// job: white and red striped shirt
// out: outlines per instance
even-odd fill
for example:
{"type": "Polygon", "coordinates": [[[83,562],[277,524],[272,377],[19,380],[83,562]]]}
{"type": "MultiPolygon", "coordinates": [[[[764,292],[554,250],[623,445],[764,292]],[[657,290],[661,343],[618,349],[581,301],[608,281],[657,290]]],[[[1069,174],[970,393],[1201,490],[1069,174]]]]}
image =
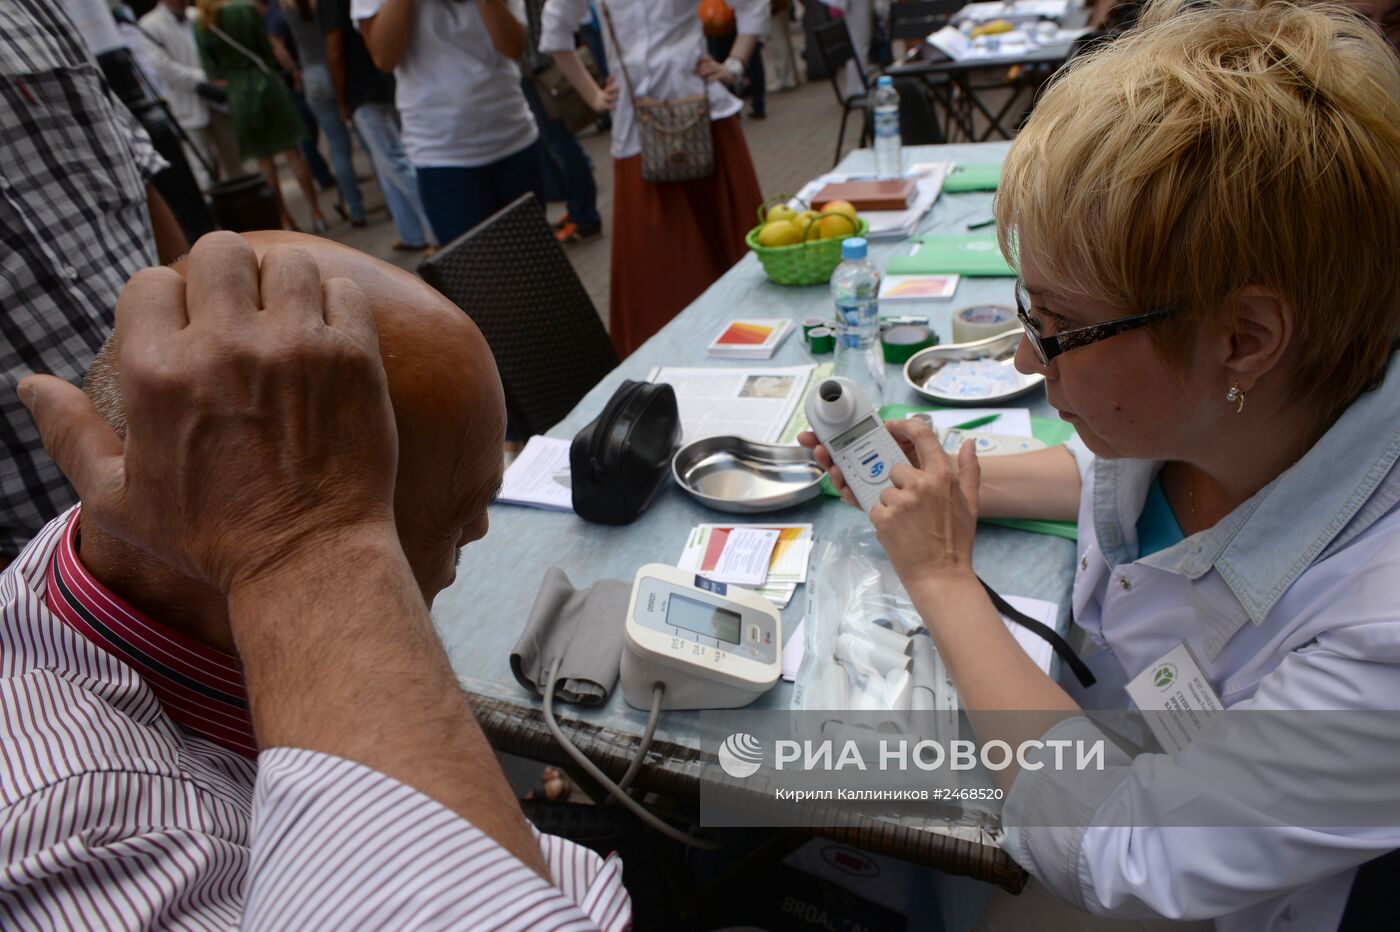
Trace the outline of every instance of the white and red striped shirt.
{"type": "Polygon", "coordinates": [[[74,547],[78,524],[76,508],[48,525],[0,577],[0,928],[400,928],[622,930],[630,924],[630,905],[617,856],[605,858],[566,840],[536,833],[555,884],[547,883],[472,824],[418,791],[360,764],[317,752],[288,748],[255,751],[237,660],[160,626],[125,604],[84,571],[74,547]]]}

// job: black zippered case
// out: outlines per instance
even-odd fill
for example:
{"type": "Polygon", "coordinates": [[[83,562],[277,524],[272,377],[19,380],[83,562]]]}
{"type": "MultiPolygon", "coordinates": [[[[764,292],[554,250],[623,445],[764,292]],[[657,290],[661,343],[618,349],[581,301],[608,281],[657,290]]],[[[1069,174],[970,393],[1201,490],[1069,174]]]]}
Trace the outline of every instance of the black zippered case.
{"type": "Polygon", "coordinates": [[[570,460],[573,508],[579,516],[591,522],[614,525],[628,524],[637,518],[652,501],[669,471],[669,463],[681,440],[681,427],[675,394],[671,385],[627,380],[617,389],[599,416],[576,435],[570,447],[570,460]]]}

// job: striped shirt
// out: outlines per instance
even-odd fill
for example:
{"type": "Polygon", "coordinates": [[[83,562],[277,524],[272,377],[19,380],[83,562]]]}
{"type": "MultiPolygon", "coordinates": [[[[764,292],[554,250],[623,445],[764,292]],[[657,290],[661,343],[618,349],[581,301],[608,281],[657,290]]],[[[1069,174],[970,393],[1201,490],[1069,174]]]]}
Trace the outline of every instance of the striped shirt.
{"type": "Polygon", "coordinates": [[[565,840],[536,833],[554,884],[547,883],[469,822],[414,789],[354,762],[307,750],[273,747],[253,757],[240,753],[247,708],[234,659],[189,642],[128,607],[84,571],[73,548],[78,528],[76,509],[48,524],[0,578],[0,928],[309,929],[399,928],[621,930],[631,921],[619,858],[605,858],[565,840]]]}

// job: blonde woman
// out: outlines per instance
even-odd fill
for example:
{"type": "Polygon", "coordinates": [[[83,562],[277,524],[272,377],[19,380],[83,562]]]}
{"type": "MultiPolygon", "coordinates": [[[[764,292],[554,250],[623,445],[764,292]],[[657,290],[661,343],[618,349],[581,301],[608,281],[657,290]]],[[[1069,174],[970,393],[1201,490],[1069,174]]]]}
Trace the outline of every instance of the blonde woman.
{"type": "Polygon", "coordinates": [[[328,229],[309,168],[298,146],[309,134],[280,78],[262,17],[248,0],[198,0],[199,19],[196,38],[207,75],[213,80],[226,80],[229,107],[240,160],[256,160],[276,195],[286,230],[299,229],[281,197],[275,159],[279,153],[285,156],[311,209],[313,232],[321,233],[328,229]]]}
{"type": "Polygon", "coordinates": [[[1078,430],[1079,452],[1047,451],[979,463],[970,446],[948,457],[927,428],[895,426],[918,466],[898,466],[870,520],[939,647],[982,742],[1095,741],[1105,736],[1082,712],[1182,703],[1207,724],[1167,752],[1130,754],[1110,746],[1101,771],[1056,771],[1035,751],[994,775],[1006,793],[1004,847],[1034,878],[1024,897],[996,896],[983,929],[1156,929],[1165,918],[1229,932],[1337,929],[1360,866],[1400,847],[1396,713],[1400,700],[1400,368],[1400,67],[1373,26],[1341,8],[1231,2],[1197,7],[1169,0],[1148,5],[1137,30],[1074,63],[1043,96],[1006,158],[995,211],[1003,250],[1021,275],[1016,292],[1025,333],[1015,361],[1021,371],[1045,375],[1048,400],[1078,430]],[[1072,619],[1097,650],[1086,659],[1098,681],[1088,689],[1050,679],[1016,645],[971,569],[977,516],[1079,517],[1072,619]],[[1213,694],[1225,711],[1205,711],[1213,694]]]}

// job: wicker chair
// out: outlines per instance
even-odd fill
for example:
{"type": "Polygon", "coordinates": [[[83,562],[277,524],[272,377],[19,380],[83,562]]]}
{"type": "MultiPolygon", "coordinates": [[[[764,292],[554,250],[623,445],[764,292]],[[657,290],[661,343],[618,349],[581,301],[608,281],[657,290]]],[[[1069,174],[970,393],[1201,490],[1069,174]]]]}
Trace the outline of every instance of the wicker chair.
{"type": "Polygon", "coordinates": [[[512,428],[521,439],[546,431],[567,415],[583,396],[618,364],[618,359],[591,300],[550,229],[541,206],[534,196],[528,193],[449,244],[418,267],[425,280],[464,310],[479,327],[492,351],[501,377],[512,428]]]}

